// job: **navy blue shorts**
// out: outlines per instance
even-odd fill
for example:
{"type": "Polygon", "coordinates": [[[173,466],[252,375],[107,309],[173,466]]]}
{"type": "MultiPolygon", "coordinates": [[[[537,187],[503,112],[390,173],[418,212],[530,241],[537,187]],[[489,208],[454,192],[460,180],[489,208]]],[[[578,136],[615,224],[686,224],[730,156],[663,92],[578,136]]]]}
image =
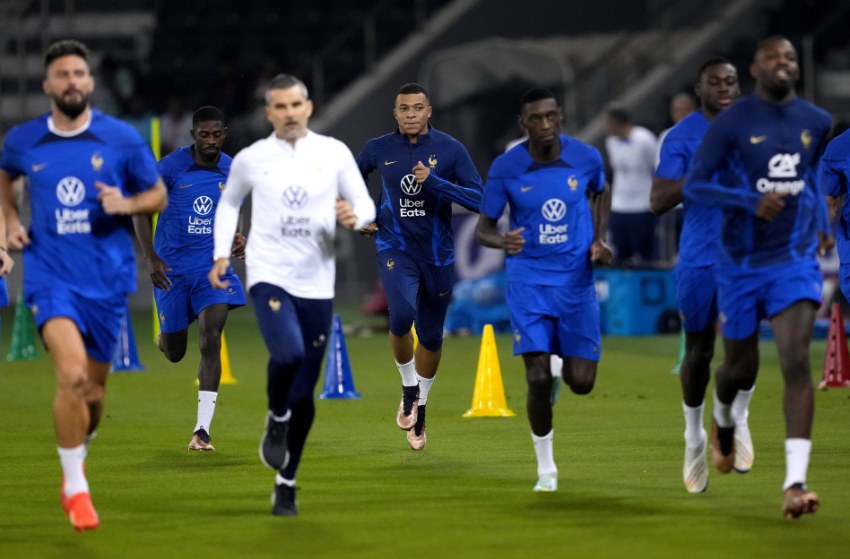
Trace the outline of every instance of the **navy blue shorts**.
{"type": "Polygon", "coordinates": [[[388,302],[390,323],[390,331],[397,336],[403,336],[409,332],[414,322],[419,342],[425,348],[431,351],[437,351],[442,347],[445,318],[452,297],[453,281],[453,265],[437,266],[414,259],[405,253],[394,249],[388,249],[377,253],[380,276],[388,302]]]}

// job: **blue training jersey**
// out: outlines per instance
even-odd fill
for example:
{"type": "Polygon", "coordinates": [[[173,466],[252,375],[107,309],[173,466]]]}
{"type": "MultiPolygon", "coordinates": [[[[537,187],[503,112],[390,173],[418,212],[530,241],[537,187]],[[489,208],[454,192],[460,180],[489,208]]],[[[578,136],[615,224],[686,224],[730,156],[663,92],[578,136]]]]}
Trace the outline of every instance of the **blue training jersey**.
{"type": "Polygon", "coordinates": [[[507,280],[526,284],[555,286],[568,285],[576,287],[590,285],[593,279],[589,250],[594,238],[594,226],[587,192],[603,192],[606,182],[602,157],[597,149],[568,136],[560,134],[561,151],[558,160],[546,163],[534,162],[528,151],[528,141],[523,142],[495,159],[490,169],[481,205],[481,214],[495,220],[500,218],[507,204],[510,208],[510,230],[525,227],[523,234],[525,245],[520,253],[506,256],[507,280]]]}
{"type": "Polygon", "coordinates": [[[130,216],[107,215],[99,202],[96,181],[120,188],[126,197],[153,188],[158,180],[155,160],[150,149],[129,125],[93,109],[88,129],[69,137],[57,135],[49,129],[47,114],[13,128],[6,137],[0,165],[12,178],[27,174],[31,200],[32,220],[29,232],[31,244],[24,249],[24,291],[30,294],[61,284],[71,291],[82,296],[98,299],[130,293],[136,290],[135,257],[130,216]]]}
{"type": "Polygon", "coordinates": [[[172,269],[171,274],[182,275],[209,270],[212,265],[214,248],[213,221],[221,193],[226,183],[232,159],[222,152],[217,165],[210,167],[200,166],[193,160],[191,145],[180,148],[161,160],[157,165],[168,192],[169,206],[159,215],[154,240],[154,250],[172,269]]]}
{"type": "Polygon", "coordinates": [[[9,301],[7,288],[5,278],[0,275],[0,307],[4,307],[8,306],[9,301]]]}
{"type": "Polygon", "coordinates": [[[850,263],[850,197],[847,197],[850,178],[850,129],[832,140],[827,147],[822,160],[822,182],[825,194],[834,197],[846,196],[838,219],[839,225],[837,233],[837,244],[840,263],[845,264],[850,263]]]}
{"type": "Polygon", "coordinates": [[[818,179],[819,163],[831,125],[831,117],[823,110],[800,98],[781,104],[769,102],[755,95],[749,95],[742,98],[715,118],[696,154],[685,185],[685,195],[699,203],[721,207],[723,211],[720,259],[721,266],[746,269],[815,259],[818,242],[817,232],[829,230],[825,201],[818,179]],[[755,216],[759,201],[766,192],[784,192],[785,209],[770,222],[755,216]],[[723,173],[715,179],[717,170],[723,173]]]}
{"type": "Polygon", "coordinates": [[[454,263],[454,244],[451,220],[453,201],[473,212],[478,212],[483,187],[481,179],[465,147],[458,140],[430,126],[427,133],[419,136],[415,144],[410,142],[407,136],[397,131],[369,140],[356,159],[365,181],[375,169],[380,173],[382,186],[376,222],[379,228],[376,237],[377,252],[392,248],[403,251],[414,258],[436,265],[448,265],[454,263]],[[421,185],[417,184],[412,170],[419,161],[431,167],[430,177],[421,185]]]}
{"type": "MultiPolygon", "coordinates": [[[[678,267],[704,267],[716,264],[718,255],[722,213],[719,208],[700,204],[686,198],[683,202],[684,222],[679,243],[678,267]]],[[[702,111],[696,111],[685,117],[669,131],[662,142],[658,165],[655,173],[657,177],[672,180],[684,179],[693,160],[696,151],[710,125],[702,111]]]]}

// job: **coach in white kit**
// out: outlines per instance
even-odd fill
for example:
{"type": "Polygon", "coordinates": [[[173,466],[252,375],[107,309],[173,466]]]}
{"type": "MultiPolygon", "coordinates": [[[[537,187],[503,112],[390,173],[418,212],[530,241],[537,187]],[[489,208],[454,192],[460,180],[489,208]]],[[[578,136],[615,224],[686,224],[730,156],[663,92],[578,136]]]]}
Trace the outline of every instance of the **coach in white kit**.
{"type": "Polygon", "coordinates": [[[252,192],[251,228],[246,251],[247,283],[260,330],[270,355],[267,371],[268,415],[260,446],[260,458],[267,467],[278,470],[273,497],[273,515],[296,516],[295,475],[315,413],[314,392],[331,325],[335,275],[334,240],[337,219],[345,228],[359,230],[375,220],[375,208],[350,150],[339,140],[311,132],[307,127],[313,108],[305,83],[292,75],[281,74],[272,79],[265,92],[265,112],[275,131],[268,137],[258,141],[234,156],[228,181],[219,203],[214,222],[215,262],[208,278],[214,287],[226,289],[225,273],[243,199],[252,192]]]}

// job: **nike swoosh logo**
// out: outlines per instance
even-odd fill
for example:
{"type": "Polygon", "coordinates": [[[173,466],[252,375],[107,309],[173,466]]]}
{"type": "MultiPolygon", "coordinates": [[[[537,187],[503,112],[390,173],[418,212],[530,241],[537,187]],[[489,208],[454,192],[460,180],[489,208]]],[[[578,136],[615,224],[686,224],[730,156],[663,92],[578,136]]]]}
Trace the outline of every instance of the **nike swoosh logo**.
{"type": "Polygon", "coordinates": [[[387,166],[391,165],[398,162],[396,161],[386,161],[385,160],[384,165],[387,166]]]}
{"type": "Polygon", "coordinates": [[[36,173],[44,169],[48,164],[48,163],[44,162],[46,163],[34,164],[31,166],[32,172],[36,173]]]}
{"type": "Polygon", "coordinates": [[[750,143],[755,145],[763,142],[767,140],[767,135],[762,135],[764,136],[751,136],[750,139],[750,143]]]}
{"type": "Polygon", "coordinates": [[[447,292],[443,292],[439,293],[439,296],[442,297],[447,295],[452,292],[450,291],[445,291],[447,292]]]}
{"type": "Polygon", "coordinates": [[[527,192],[533,189],[534,188],[533,184],[532,186],[521,186],[520,189],[521,192],[527,192]]]}
{"type": "Polygon", "coordinates": [[[192,186],[192,184],[187,184],[189,185],[179,185],[178,189],[183,189],[188,188],[192,186]]]}

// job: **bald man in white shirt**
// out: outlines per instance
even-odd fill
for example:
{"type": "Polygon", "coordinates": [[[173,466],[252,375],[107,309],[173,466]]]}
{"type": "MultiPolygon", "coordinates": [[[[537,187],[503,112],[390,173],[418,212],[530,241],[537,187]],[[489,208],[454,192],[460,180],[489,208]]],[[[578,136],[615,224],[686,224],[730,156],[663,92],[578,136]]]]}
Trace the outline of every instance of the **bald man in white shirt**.
{"type": "Polygon", "coordinates": [[[338,140],[311,132],[307,127],[313,108],[305,83],[292,75],[282,74],[274,77],[267,87],[265,113],[275,132],[235,155],[228,178],[214,220],[215,262],[208,279],[214,287],[225,289],[228,283],[221,279],[229,265],[230,250],[243,198],[252,193],[251,228],[246,250],[247,284],[260,330],[270,354],[267,382],[269,410],[260,446],[260,458],[267,467],[277,470],[272,515],[296,516],[295,475],[315,413],[314,392],[331,325],[335,272],[334,241],[337,220],[345,228],[359,230],[375,220],[375,207],[350,150],[338,140]]]}

